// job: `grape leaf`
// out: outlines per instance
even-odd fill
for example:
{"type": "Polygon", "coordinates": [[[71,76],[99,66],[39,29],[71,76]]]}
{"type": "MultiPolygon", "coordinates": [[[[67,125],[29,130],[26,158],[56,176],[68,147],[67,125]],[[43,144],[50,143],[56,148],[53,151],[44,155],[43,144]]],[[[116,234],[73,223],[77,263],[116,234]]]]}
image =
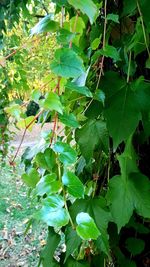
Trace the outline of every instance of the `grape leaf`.
{"type": "Polygon", "coordinates": [[[68,48],[60,48],[62,49],[57,49],[55,53],[55,57],[52,63],[51,64],[51,69],[56,75],[61,76],[67,78],[75,78],[79,76],[84,72],[84,68],[82,59],[72,50],[68,48]]]}

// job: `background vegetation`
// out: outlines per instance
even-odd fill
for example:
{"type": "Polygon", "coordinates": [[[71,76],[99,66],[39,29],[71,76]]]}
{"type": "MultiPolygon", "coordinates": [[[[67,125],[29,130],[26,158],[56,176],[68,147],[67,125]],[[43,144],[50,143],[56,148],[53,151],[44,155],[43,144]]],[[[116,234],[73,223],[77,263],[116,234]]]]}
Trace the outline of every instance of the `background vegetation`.
{"type": "MultiPolygon", "coordinates": [[[[150,25],[148,0],[136,0],[132,1],[88,0],[79,1],[71,0],[50,1],[11,1],[3,1],[1,5],[1,56],[0,60],[1,68],[0,110],[1,136],[1,147],[3,159],[7,152],[7,145],[10,135],[7,130],[9,121],[15,122],[18,128],[24,129],[23,140],[26,133],[34,124],[37,120],[43,124],[49,119],[53,124],[52,130],[44,134],[43,141],[33,148],[28,148],[22,156],[25,172],[22,176],[22,180],[29,186],[30,197],[37,203],[32,220],[42,221],[48,228],[47,243],[40,255],[39,265],[46,267],[61,266],[73,267],[78,266],[122,266],[150,266],[149,235],[150,214],[149,147],[150,123],[150,85],[149,80],[150,56],[149,41],[150,25]],[[32,100],[39,105],[36,115],[27,116],[26,110],[27,102],[32,100]],[[55,254],[59,247],[59,257],[55,254]]],[[[10,165],[14,167],[19,149],[15,155],[11,156],[10,165]]]]}

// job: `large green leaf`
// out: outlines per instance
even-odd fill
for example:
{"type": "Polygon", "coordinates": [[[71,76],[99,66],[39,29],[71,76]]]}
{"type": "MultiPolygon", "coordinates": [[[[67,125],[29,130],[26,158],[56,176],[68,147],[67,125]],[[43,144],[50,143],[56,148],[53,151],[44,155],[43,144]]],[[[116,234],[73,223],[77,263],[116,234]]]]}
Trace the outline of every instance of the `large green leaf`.
{"type": "Polygon", "coordinates": [[[93,153],[97,145],[98,146],[99,145],[103,151],[104,150],[107,154],[108,148],[108,135],[105,122],[104,122],[100,120],[94,120],[89,120],[81,129],[77,129],[75,133],[75,137],[78,144],[79,144],[82,155],[83,155],[87,162],[89,162],[93,155],[93,153]]]}
{"type": "Polygon", "coordinates": [[[53,148],[54,151],[60,154],[59,156],[59,160],[65,165],[70,165],[74,163],[75,163],[76,159],[77,159],[77,155],[76,151],[72,148],[71,147],[69,144],[61,142],[57,142],[57,144],[56,142],[53,148]]]}
{"type": "Polygon", "coordinates": [[[93,219],[93,218],[90,217],[88,213],[87,213],[82,212],[77,215],[76,220],[78,226],[77,226],[76,230],[79,236],[84,240],[97,239],[100,234],[100,233],[93,219]]]}
{"type": "Polygon", "coordinates": [[[92,93],[90,91],[88,87],[84,86],[78,86],[75,82],[71,82],[69,80],[65,86],[66,90],[74,91],[80,94],[84,95],[88,97],[92,97],[92,93]]]}
{"type": "Polygon", "coordinates": [[[44,102],[42,103],[44,104],[42,104],[45,109],[49,109],[53,111],[53,110],[58,112],[62,114],[63,112],[63,107],[60,101],[60,99],[58,95],[55,93],[51,92],[47,94],[44,102]]]}
{"type": "Polygon", "coordinates": [[[123,141],[127,139],[134,131],[137,126],[140,119],[140,109],[136,96],[136,94],[132,88],[132,85],[128,85],[125,81],[120,78],[118,74],[113,72],[106,73],[106,74],[102,84],[101,85],[106,95],[105,106],[105,116],[107,120],[107,124],[109,132],[113,139],[114,147],[115,148],[123,141]]]}
{"type": "Polygon", "coordinates": [[[54,229],[49,227],[47,242],[47,243],[45,247],[41,253],[40,257],[42,264],[43,267],[55,267],[60,266],[56,263],[58,262],[55,262],[53,256],[54,258],[54,253],[59,244],[61,239],[59,235],[53,230],[54,229]]]}
{"type": "Polygon", "coordinates": [[[79,9],[89,17],[91,24],[96,20],[98,13],[98,9],[97,7],[92,0],[81,0],[83,1],[77,0],[68,0],[69,4],[74,5],[72,6],[76,9],[79,9]]]}
{"type": "Polygon", "coordinates": [[[121,175],[116,176],[111,179],[109,185],[109,190],[107,194],[107,198],[110,203],[110,207],[113,218],[118,227],[118,232],[125,225],[129,222],[130,217],[131,217],[134,210],[140,215],[146,218],[150,218],[150,183],[147,177],[141,174],[138,170],[136,166],[136,159],[135,154],[133,148],[131,144],[131,137],[126,146],[125,152],[120,156],[118,156],[121,169],[121,175]]]}
{"type": "Polygon", "coordinates": [[[90,199],[90,198],[82,200],[76,200],[73,204],[70,209],[70,213],[73,220],[75,222],[77,214],[81,212],[87,212],[94,220],[101,234],[96,241],[96,244],[100,251],[102,251],[106,254],[108,255],[110,254],[109,250],[109,246],[107,230],[109,220],[110,221],[112,221],[112,218],[110,213],[108,210],[106,203],[106,201],[101,197],[102,198],[98,198],[90,199]]]}
{"type": "Polygon", "coordinates": [[[59,23],[51,19],[52,15],[47,15],[47,16],[40,20],[31,30],[31,35],[38,34],[46,32],[54,32],[59,29],[59,23]]]}
{"type": "Polygon", "coordinates": [[[73,227],[68,227],[66,230],[65,234],[66,246],[66,253],[65,262],[71,254],[78,249],[78,248],[82,241],[80,237],[77,235],[76,231],[71,228],[73,227]]]}
{"type": "Polygon", "coordinates": [[[69,194],[70,194],[75,197],[78,198],[83,198],[84,194],[84,187],[82,183],[78,177],[73,173],[69,171],[68,171],[64,173],[62,177],[62,181],[65,186],[67,186],[69,194]]]}
{"type": "Polygon", "coordinates": [[[61,76],[67,78],[75,78],[79,76],[84,72],[84,68],[82,59],[72,50],[68,48],[60,48],[62,49],[57,49],[55,53],[55,58],[51,64],[51,69],[56,75],[61,76]]]}

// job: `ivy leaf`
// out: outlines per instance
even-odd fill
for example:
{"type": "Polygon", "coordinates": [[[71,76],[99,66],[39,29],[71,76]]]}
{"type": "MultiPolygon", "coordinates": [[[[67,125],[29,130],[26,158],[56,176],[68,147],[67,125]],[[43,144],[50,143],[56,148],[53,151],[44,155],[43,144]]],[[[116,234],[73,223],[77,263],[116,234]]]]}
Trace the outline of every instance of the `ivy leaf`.
{"type": "Polygon", "coordinates": [[[82,241],[80,237],[77,235],[76,231],[71,228],[73,227],[67,227],[65,234],[66,246],[66,253],[65,262],[71,254],[78,249],[78,248],[82,241]]]}
{"type": "Polygon", "coordinates": [[[74,5],[72,6],[76,9],[80,9],[82,12],[83,13],[87,15],[89,17],[91,24],[95,21],[98,15],[98,9],[97,7],[92,0],[81,0],[83,1],[77,0],[68,0],[69,4],[74,5]]]}
{"type": "Polygon", "coordinates": [[[58,112],[62,114],[63,112],[63,107],[60,101],[60,99],[58,95],[55,93],[51,92],[47,94],[44,103],[43,101],[43,106],[45,109],[49,109],[53,111],[53,110],[58,112]]]}
{"type": "Polygon", "coordinates": [[[78,86],[76,83],[68,81],[66,85],[65,86],[66,90],[74,91],[80,94],[84,95],[88,97],[92,97],[92,94],[88,87],[84,86],[78,86]]]}
{"type": "Polygon", "coordinates": [[[36,187],[36,191],[37,195],[42,196],[45,194],[51,195],[50,194],[56,193],[60,190],[61,186],[60,180],[59,182],[57,179],[57,177],[55,173],[50,173],[52,174],[49,174],[41,178],[39,182],[36,187]]]}
{"type": "Polygon", "coordinates": [[[38,182],[39,182],[40,178],[39,174],[37,170],[33,168],[32,167],[29,171],[29,173],[24,173],[21,178],[22,178],[23,181],[30,187],[34,188],[38,182]]]}
{"type": "Polygon", "coordinates": [[[59,27],[59,23],[53,20],[51,20],[52,16],[51,14],[46,16],[38,22],[31,30],[31,35],[38,34],[46,32],[56,32],[57,29],[58,31],[59,27]]]}
{"type": "Polygon", "coordinates": [[[69,171],[68,171],[66,172],[65,172],[62,178],[62,181],[65,186],[67,186],[69,194],[70,194],[75,197],[78,198],[83,198],[84,194],[84,187],[82,183],[78,177],[73,173],[69,171]]]}
{"type": "Polygon", "coordinates": [[[100,233],[94,221],[89,215],[90,214],[82,212],[78,214],[76,218],[76,221],[78,225],[76,229],[76,230],[78,234],[83,240],[87,240],[92,239],[96,240],[100,234],[100,233]]]}
{"type": "Polygon", "coordinates": [[[94,150],[96,147],[96,146],[100,145],[102,150],[104,150],[107,154],[108,148],[108,136],[105,122],[98,120],[93,119],[93,120],[86,121],[88,122],[80,129],[77,129],[75,133],[75,138],[80,147],[81,152],[87,162],[89,162],[93,155],[94,150]]]}
{"type": "Polygon", "coordinates": [[[67,78],[75,78],[79,76],[84,72],[84,68],[82,59],[72,50],[68,48],[60,48],[62,49],[57,49],[55,53],[55,58],[52,63],[51,65],[51,69],[56,75],[61,76],[67,78]]]}
{"type": "Polygon", "coordinates": [[[101,85],[105,93],[106,98],[105,99],[105,117],[107,120],[107,124],[109,132],[113,139],[114,144],[114,148],[118,148],[116,147],[123,141],[127,139],[134,131],[137,126],[141,116],[140,112],[140,108],[136,97],[136,93],[132,89],[132,85],[127,84],[120,78],[118,74],[112,72],[108,72],[105,76],[105,77],[101,85]]]}
{"type": "Polygon", "coordinates": [[[128,238],[126,241],[126,247],[130,253],[134,256],[139,254],[143,251],[145,247],[145,243],[142,239],[134,238],[128,238]]]}
{"type": "Polygon", "coordinates": [[[43,205],[46,206],[47,206],[53,210],[61,209],[64,205],[64,200],[62,196],[60,195],[55,195],[57,194],[46,197],[43,201],[43,205]]]}
{"type": "Polygon", "coordinates": [[[74,163],[75,163],[77,156],[77,155],[76,151],[72,148],[71,147],[70,145],[62,142],[59,142],[55,143],[55,144],[53,148],[54,151],[60,154],[59,156],[59,160],[65,165],[70,165],[74,163]]]}
{"type": "Polygon", "coordinates": [[[40,257],[42,264],[43,267],[57,267],[57,262],[55,262],[53,258],[54,254],[55,251],[59,244],[61,239],[59,235],[53,230],[54,229],[49,227],[47,242],[46,246],[45,247],[41,253],[40,257]]]}
{"type": "Polygon", "coordinates": [[[74,114],[72,113],[70,114],[64,114],[59,116],[60,121],[64,124],[69,127],[76,128],[80,127],[79,126],[79,124],[74,114]]]}

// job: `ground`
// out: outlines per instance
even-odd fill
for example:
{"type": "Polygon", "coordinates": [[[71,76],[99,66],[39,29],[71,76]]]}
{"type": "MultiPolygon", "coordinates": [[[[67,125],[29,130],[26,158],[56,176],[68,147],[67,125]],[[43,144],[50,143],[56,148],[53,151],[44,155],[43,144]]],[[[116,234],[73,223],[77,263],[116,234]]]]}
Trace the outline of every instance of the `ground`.
{"type": "MultiPolygon", "coordinates": [[[[21,178],[22,167],[18,157],[15,171],[8,163],[4,166],[0,165],[0,195],[1,199],[0,204],[0,266],[3,267],[33,267],[37,266],[39,258],[39,252],[45,244],[46,234],[46,227],[41,224],[37,223],[32,226],[26,235],[24,234],[28,224],[28,221],[35,210],[36,201],[31,201],[29,194],[29,189],[22,183],[21,178]]],[[[41,130],[39,126],[35,126],[35,127],[32,133],[28,133],[26,137],[23,145],[23,149],[29,145],[33,145],[38,138],[41,130]]],[[[16,148],[20,141],[22,133],[17,132],[15,139],[11,144],[16,148]]],[[[47,125],[45,130],[49,130],[49,125],[47,125]]],[[[15,152],[13,150],[12,154],[15,152]]]]}

